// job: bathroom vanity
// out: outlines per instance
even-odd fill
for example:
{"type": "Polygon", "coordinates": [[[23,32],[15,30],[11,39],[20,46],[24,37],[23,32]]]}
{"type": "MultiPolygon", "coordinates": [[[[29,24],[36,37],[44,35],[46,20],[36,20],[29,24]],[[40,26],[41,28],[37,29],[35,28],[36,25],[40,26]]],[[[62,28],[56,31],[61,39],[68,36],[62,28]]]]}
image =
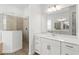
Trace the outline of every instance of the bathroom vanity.
{"type": "Polygon", "coordinates": [[[77,36],[65,35],[56,34],[46,33],[41,33],[39,34],[35,34],[34,39],[34,52],[35,52],[41,55],[79,55],[79,40],[75,37],[77,36]]]}
{"type": "MultiPolygon", "coordinates": [[[[78,18],[75,16],[78,16],[76,10],[76,5],[72,5],[74,6],[71,6],[63,8],[60,10],[52,12],[51,13],[46,15],[47,19],[46,17],[47,25],[46,31],[47,32],[43,33],[44,32],[36,34],[34,36],[34,52],[39,54],[42,55],[79,55],[79,38],[78,35],[79,35],[78,31],[79,33],[78,28],[79,28],[78,25],[78,18]]],[[[50,7],[51,8],[54,6],[50,7]]]]}

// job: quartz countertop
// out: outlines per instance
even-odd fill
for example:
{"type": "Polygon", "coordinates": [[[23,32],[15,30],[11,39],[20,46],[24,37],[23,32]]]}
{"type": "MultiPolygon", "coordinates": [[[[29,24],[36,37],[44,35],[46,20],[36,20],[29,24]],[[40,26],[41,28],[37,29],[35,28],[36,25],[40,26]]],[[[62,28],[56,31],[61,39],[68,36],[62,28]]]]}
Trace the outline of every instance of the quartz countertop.
{"type": "Polygon", "coordinates": [[[59,34],[47,33],[39,33],[34,35],[44,38],[51,39],[59,41],[68,42],[69,43],[78,44],[79,46],[79,40],[76,36],[68,35],[59,34]]]}

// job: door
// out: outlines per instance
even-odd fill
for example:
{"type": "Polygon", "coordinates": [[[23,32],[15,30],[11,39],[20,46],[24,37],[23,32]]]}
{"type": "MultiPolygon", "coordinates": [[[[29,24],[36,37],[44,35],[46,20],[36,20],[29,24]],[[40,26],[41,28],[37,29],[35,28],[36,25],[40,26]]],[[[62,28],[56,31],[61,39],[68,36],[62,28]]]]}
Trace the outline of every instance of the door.
{"type": "Polygon", "coordinates": [[[23,35],[24,39],[28,44],[29,40],[29,19],[28,18],[24,18],[23,23],[23,35]]]}
{"type": "Polygon", "coordinates": [[[51,39],[41,38],[41,54],[44,55],[60,55],[60,43],[61,42],[57,41],[51,39]]]}

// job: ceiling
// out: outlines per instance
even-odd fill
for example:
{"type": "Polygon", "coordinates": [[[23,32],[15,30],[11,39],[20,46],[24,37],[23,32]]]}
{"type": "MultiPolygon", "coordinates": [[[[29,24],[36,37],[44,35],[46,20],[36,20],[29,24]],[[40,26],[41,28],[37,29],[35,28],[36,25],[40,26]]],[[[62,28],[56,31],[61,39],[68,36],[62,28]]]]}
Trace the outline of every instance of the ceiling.
{"type": "MultiPolygon", "coordinates": [[[[31,4],[0,4],[1,7],[1,5],[4,6],[9,6],[19,8],[24,9],[24,8],[29,6],[31,4]]],[[[63,8],[66,7],[73,5],[74,4],[40,4],[42,8],[43,7],[44,8],[49,6],[50,5],[59,5],[63,7],[63,8]]]]}
{"type": "Polygon", "coordinates": [[[19,8],[23,8],[28,7],[28,4],[11,4],[11,6],[18,7],[19,8]]]}
{"type": "Polygon", "coordinates": [[[18,8],[23,9],[26,7],[28,7],[28,4],[0,4],[0,6],[7,6],[14,7],[18,8]]]}
{"type": "Polygon", "coordinates": [[[47,12],[46,11],[49,7],[50,5],[50,7],[54,5],[59,5],[63,8],[65,8],[73,5],[75,4],[41,4],[41,9],[43,12],[47,12]]]}

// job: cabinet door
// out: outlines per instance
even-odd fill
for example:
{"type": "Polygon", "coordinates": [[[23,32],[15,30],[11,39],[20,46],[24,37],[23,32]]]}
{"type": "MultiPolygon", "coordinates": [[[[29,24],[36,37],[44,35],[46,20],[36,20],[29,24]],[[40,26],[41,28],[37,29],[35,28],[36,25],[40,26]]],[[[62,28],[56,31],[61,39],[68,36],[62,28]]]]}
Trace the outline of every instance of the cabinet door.
{"type": "Polygon", "coordinates": [[[41,45],[40,38],[39,36],[35,36],[35,52],[39,53],[40,54],[41,45]]]}
{"type": "Polygon", "coordinates": [[[79,46],[77,45],[72,44],[64,42],[62,42],[61,45],[61,54],[64,55],[78,55],[79,53],[79,46]]]}
{"type": "Polygon", "coordinates": [[[60,55],[60,42],[58,41],[53,40],[44,38],[41,38],[41,54],[44,55],[60,55]]]}

